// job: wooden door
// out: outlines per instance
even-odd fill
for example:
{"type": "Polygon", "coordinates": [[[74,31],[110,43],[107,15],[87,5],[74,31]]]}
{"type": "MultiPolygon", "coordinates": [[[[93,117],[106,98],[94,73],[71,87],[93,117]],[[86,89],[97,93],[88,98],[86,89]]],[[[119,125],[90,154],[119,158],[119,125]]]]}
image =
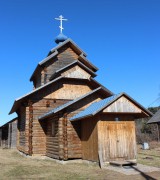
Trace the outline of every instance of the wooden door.
{"type": "Polygon", "coordinates": [[[111,122],[105,121],[100,121],[98,125],[98,134],[99,150],[101,151],[102,155],[103,161],[124,160],[135,159],[136,157],[136,149],[135,130],[135,126],[133,121],[125,121],[117,122],[109,121],[111,122]]]}

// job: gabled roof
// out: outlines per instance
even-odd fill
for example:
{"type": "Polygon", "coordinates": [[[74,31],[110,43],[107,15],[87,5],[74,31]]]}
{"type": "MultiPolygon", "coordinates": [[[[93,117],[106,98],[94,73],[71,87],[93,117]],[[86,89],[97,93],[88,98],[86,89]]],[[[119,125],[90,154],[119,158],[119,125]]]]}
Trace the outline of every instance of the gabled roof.
{"type": "Polygon", "coordinates": [[[62,72],[66,70],[66,69],[71,67],[77,64],[88,72],[88,73],[92,75],[92,77],[96,77],[97,76],[94,72],[79,61],[77,60],[75,60],[75,61],[64,67],[60,69],[59,69],[53,74],[52,75],[50,78],[51,81],[57,74],[62,72]]]}
{"type": "Polygon", "coordinates": [[[54,83],[63,78],[63,76],[62,78],[61,76],[49,82],[44,85],[39,87],[28,93],[20,97],[15,100],[11,110],[9,113],[10,114],[11,114],[16,111],[22,101],[29,96],[37,92],[45,87],[49,86],[50,84],[54,83]]]}
{"type": "Polygon", "coordinates": [[[154,115],[147,123],[147,124],[156,123],[160,123],[160,110],[158,110],[154,115]]]}
{"type": "Polygon", "coordinates": [[[78,55],[83,54],[84,54],[85,57],[88,55],[75,43],[72,39],[68,38],[68,39],[61,43],[56,46],[55,48],[51,49],[48,55],[48,56],[54,52],[55,50],[59,49],[68,43],[70,43],[71,47],[72,47],[76,50],[77,54],[80,54],[78,55]]]}
{"type": "Polygon", "coordinates": [[[39,117],[38,119],[41,120],[51,116],[51,115],[56,113],[70,106],[83,99],[91,95],[92,94],[93,94],[99,91],[103,91],[103,92],[108,94],[108,90],[106,93],[106,90],[104,88],[100,87],[96,89],[80,97],[75,99],[76,100],[70,101],[69,102],[64,104],[64,105],[59,106],[56,108],[54,108],[54,109],[39,117]]]}
{"type": "Polygon", "coordinates": [[[18,119],[18,117],[17,117],[13,119],[0,126],[0,128],[1,128],[14,121],[18,119]]]}
{"type": "MultiPolygon", "coordinates": [[[[23,96],[20,97],[15,100],[10,112],[8,113],[11,114],[17,110],[20,105],[21,101],[22,102],[31,95],[35,93],[36,93],[42,89],[47,87],[52,84],[57,82],[62,79],[70,79],[74,80],[73,79],[77,81],[79,79],[75,78],[71,78],[65,77],[59,76],[61,77],[58,77],[55,79],[51,81],[50,81],[44,85],[39,87],[28,93],[23,96]]],[[[97,87],[103,87],[101,88],[105,90],[105,93],[106,91],[109,95],[113,95],[113,93],[99,83],[95,80],[91,78],[90,80],[88,79],[81,79],[79,80],[85,81],[92,84],[93,86],[93,83],[95,87],[96,85],[95,89],[97,87]]]]}
{"type": "Polygon", "coordinates": [[[127,97],[127,98],[139,107],[144,110],[146,114],[147,113],[150,116],[152,116],[152,113],[146,109],[138,103],[125,93],[119,93],[121,94],[114,95],[105,99],[93,103],[83,111],[82,111],[71,118],[70,117],[70,121],[73,121],[82,119],[87,117],[96,115],[98,113],[103,110],[114,102],[118,99],[123,96],[127,97]]]}
{"type": "Polygon", "coordinates": [[[67,44],[70,44],[71,48],[72,46],[73,48],[79,55],[80,60],[84,63],[87,64],[92,67],[93,70],[96,71],[99,69],[86,59],[86,55],[87,56],[85,52],[80,49],[77,44],[75,44],[72,40],[68,38],[68,39],[54,48],[52,49],[51,50],[46,58],[44,59],[40,62],[38,64],[32,75],[30,79],[30,81],[32,81],[35,73],[37,70],[52,58],[58,55],[58,50],[62,47],[67,44]]]}

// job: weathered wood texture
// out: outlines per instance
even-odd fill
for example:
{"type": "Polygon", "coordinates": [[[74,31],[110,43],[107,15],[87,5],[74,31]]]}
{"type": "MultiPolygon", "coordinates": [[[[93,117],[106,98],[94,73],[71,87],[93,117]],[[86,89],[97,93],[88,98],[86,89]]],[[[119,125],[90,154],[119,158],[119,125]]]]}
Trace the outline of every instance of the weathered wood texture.
{"type": "Polygon", "coordinates": [[[98,161],[98,139],[97,124],[97,120],[93,118],[94,119],[90,118],[87,118],[89,119],[82,120],[81,123],[82,123],[81,128],[82,126],[81,130],[81,134],[82,148],[82,159],[86,160],[97,161],[98,161]]]}
{"type": "Polygon", "coordinates": [[[28,147],[26,145],[27,139],[26,134],[27,130],[26,127],[28,126],[28,122],[26,118],[27,118],[26,113],[27,115],[26,108],[27,107],[21,106],[18,112],[19,117],[18,120],[18,130],[17,134],[18,132],[17,137],[17,146],[18,150],[19,150],[27,154],[28,154],[28,147]]]}
{"type": "Polygon", "coordinates": [[[58,116],[54,116],[48,120],[46,121],[48,122],[44,122],[47,124],[46,129],[46,154],[49,158],[50,157],[54,158],[59,159],[59,132],[58,134],[59,126],[59,120],[58,116]],[[52,131],[52,127],[53,129],[52,124],[54,121],[54,134],[51,133],[53,133],[52,131]]]}
{"type": "Polygon", "coordinates": [[[135,124],[132,118],[127,121],[119,121],[115,122],[112,115],[103,121],[99,121],[98,124],[98,145],[102,152],[103,161],[106,162],[114,160],[125,160],[136,159],[136,147],[135,128],[135,124]]]}
{"type": "Polygon", "coordinates": [[[32,142],[33,150],[33,154],[38,154],[45,155],[46,153],[46,136],[45,131],[46,127],[46,123],[42,121],[38,121],[38,117],[46,113],[56,107],[66,103],[69,100],[53,99],[43,99],[38,101],[34,103],[33,104],[33,125],[32,129],[33,133],[32,142]]]}
{"type": "Polygon", "coordinates": [[[70,70],[66,70],[66,71],[61,73],[60,75],[64,77],[79,78],[84,79],[88,79],[92,76],[90,74],[83,70],[80,66],[76,65],[75,66],[69,69],[70,70]]]}
{"type": "Polygon", "coordinates": [[[122,96],[121,98],[120,98],[115,102],[105,109],[104,108],[103,112],[117,112],[122,113],[120,112],[133,113],[141,113],[141,110],[130,101],[126,98],[122,96]]]}
{"type": "Polygon", "coordinates": [[[45,96],[45,98],[60,99],[71,99],[71,100],[79,97],[91,91],[92,90],[90,86],[88,86],[85,82],[77,80],[78,81],[72,80],[64,80],[66,81],[62,80],[64,81],[59,82],[55,85],[52,88],[52,92],[45,96]]]}
{"type": "Polygon", "coordinates": [[[3,127],[2,130],[2,140],[1,144],[2,148],[8,148],[9,146],[8,133],[8,125],[7,125],[3,127]]]}
{"type": "MultiPolygon", "coordinates": [[[[79,101],[79,102],[74,104],[74,106],[68,108],[67,111],[67,117],[68,121],[67,126],[67,132],[68,150],[68,158],[82,158],[82,150],[81,137],[82,133],[81,128],[81,121],[70,122],[69,119],[76,114],[81,111],[88,107],[90,104],[96,101],[101,99],[99,94],[93,94],[88,97],[85,98],[85,102],[84,100],[79,101]]],[[[94,131],[93,135],[94,134],[93,136],[95,136],[94,131]]],[[[93,158],[95,159],[95,155],[93,158]]],[[[93,155],[92,153],[91,156],[93,155]]]]}
{"type": "Polygon", "coordinates": [[[9,135],[10,147],[11,148],[16,148],[17,143],[16,145],[17,137],[17,120],[14,121],[10,123],[9,122],[10,127],[9,130],[10,128],[9,132],[10,131],[9,135]]]}
{"type": "Polygon", "coordinates": [[[16,144],[17,132],[17,120],[15,119],[16,120],[7,123],[3,126],[0,129],[0,146],[2,146],[2,148],[16,148],[16,144]]]}
{"type": "Polygon", "coordinates": [[[52,74],[53,74],[58,70],[61,68],[62,68],[78,59],[78,55],[67,45],[65,46],[59,50],[59,54],[55,57],[51,58],[45,65],[44,69],[40,69],[39,71],[36,72],[33,82],[34,81],[35,88],[36,88],[48,82],[52,74]]]}
{"type": "Polygon", "coordinates": [[[2,128],[0,128],[0,148],[2,145],[2,128]]]}
{"type": "MultiPolygon", "coordinates": [[[[40,116],[46,113],[50,110],[67,102],[73,99],[83,95],[90,91],[91,91],[91,87],[90,87],[84,83],[86,82],[80,81],[71,80],[67,80],[65,81],[61,81],[54,85],[51,85],[48,89],[44,89],[40,91],[39,91],[35,94],[30,96],[30,101],[32,101],[33,105],[32,104],[33,108],[31,113],[31,107],[30,109],[28,105],[25,110],[25,107],[21,108],[19,119],[19,132],[18,136],[19,138],[18,149],[26,153],[41,154],[45,154],[46,152],[46,138],[45,136],[43,124],[39,123],[38,118],[40,116]],[[32,124],[33,125],[29,124],[29,120],[31,117],[33,113],[33,120],[32,124]],[[30,149],[28,148],[32,146],[32,153],[30,149]],[[31,131],[31,127],[32,125],[32,129],[31,131]],[[49,105],[46,104],[49,103],[49,105]]],[[[88,102],[88,106],[92,101],[90,100],[86,100],[86,105],[88,102]]]]}

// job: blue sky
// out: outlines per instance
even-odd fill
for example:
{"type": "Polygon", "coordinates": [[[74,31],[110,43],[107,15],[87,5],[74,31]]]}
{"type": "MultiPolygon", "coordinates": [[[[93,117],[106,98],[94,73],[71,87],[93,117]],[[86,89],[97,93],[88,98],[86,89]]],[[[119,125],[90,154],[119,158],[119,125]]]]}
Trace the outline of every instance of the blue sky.
{"type": "Polygon", "coordinates": [[[77,1],[69,0],[65,1],[41,0],[0,0],[0,59],[1,65],[0,76],[1,80],[0,97],[0,125],[12,119],[17,114],[8,115],[15,99],[32,90],[33,86],[29,79],[37,64],[46,57],[49,50],[56,46],[54,39],[59,33],[59,23],[53,19],[61,14],[69,20],[64,23],[64,34],[70,38],[81,48],[86,52],[89,60],[99,68],[96,79],[114,93],[125,92],[146,107],[160,105],[160,101],[153,103],[160,95],[160,78],[159,74],[160,60],[160,0],[116,0],[85,0],[77,1]]]}

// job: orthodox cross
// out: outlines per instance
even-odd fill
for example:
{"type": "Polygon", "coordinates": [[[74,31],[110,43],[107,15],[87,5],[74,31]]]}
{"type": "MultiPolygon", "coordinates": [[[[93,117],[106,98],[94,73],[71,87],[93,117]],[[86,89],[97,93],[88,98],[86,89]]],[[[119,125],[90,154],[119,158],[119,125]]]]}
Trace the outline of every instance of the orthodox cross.
{"type": "Polygon", "coordinates": [[[60,21],[60,27],[59,25],[60,31],[61,34],[63,29],[64,29],[62,25],[62,21],[67,21],[67,19],[63,19],[65,18],[61,15],[60,14],[59,18],[55,18],[55,19],[60,21]]]}

